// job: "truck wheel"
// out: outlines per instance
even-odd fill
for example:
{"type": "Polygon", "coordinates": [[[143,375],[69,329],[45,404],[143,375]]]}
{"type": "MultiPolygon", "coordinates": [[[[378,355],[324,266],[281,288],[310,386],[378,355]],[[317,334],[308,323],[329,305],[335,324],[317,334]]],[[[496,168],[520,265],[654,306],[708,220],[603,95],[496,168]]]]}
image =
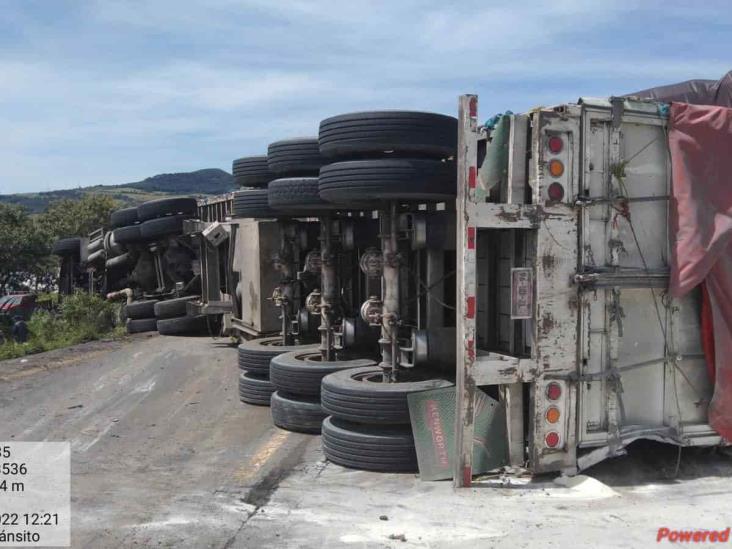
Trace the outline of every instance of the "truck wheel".
{"type": "Polygon", "coordinates": [[[249,404],[269,406],[272,393],[274,393],[275,389],[266,377],[248,373],[241,373],[239,377],[239,393],[241,401],[249,404]]]}
{"type": "Polygon", "coordinates": [[[323,199],[332,203],[351,204],[355,202],[372,204],[377,200],[440,201],[452,200],[456,197],[457,183],[456,167],[453,161],[442,161],[426,159],[408,159],[392,158],[388,159],[338,162],[323,167],[320,172],[319,185],[319,195],[323,199]]]}
{"type": "Polygon", "coordinates": [[[322,423],[322,441],[325,457],[331,462],[350,468],[382,472],[416,472],[418,468],[415,448],[411,427],[407,426],[383,426],[361,425],[328,417],[322,423]]]}
{"type": "Polygon", "coordinates": [[[146,202],[137,207],[137,215],[140,222],[170,215],[181,214],[190,216],[196,214],[198,206],[196,198],[186,197],[159,199],[146,202]]]}
{"type": "Polygon", "coordinates": [[[318,138],[298,138],[278,141],[270,144],[268,148],[267,163],[270,171],[279,177],[289,177],[313,175],[317,176],[320,168],[325,162],[320,153],[318,138]]]}
{"type": "Polygon", "coordinates": [[[180,235],[183,231],[183,221],[190,218],[190,214],[180,214],[176,215],[154,219],[143,222],[140,226],[140,234],[143,240],[148,241],[154,240],[171,235],[180,235]]]}
{"type": "Polygon", "coordinates": [[[272,181],[268,187],[268,203],[270,208],[283,212],[292,212],[297,213],[308,212],[308,213],[326,209],[335,209],[339,206],[321,199],[319,195],[319,180],[316,176],[311,178],[285,178],[272,181]]]}
{"type": "Polygon", "coordinates": [[[134,244],[144,242],[144,240],[141,235],[140,229],[140,225],[131,225],[129,226],[121,227],[114,230],[112,237],[114,239],[115,243],[125,245],[134,244]]]}
{"type": "Polygon", "coordinates": [[[380,157],[387,153],[408,154],[412,156],[428,156],[436,158],[447,158],[456,154],[457,144],[457,118],[434,113],[399,111],[375,111],[344,114],[325,119],[320,123],[319,134],[320,151],[323,156],[334,158],[352,157],[362,155],[380,157]]]}
{"type": "Polygon", "coordinates": [[[132,258],[129,253],[124,253],[124,254],[111,258],[106,261],[105,265],[107,269],[115,269],[121,267],[127,266],[131,262],[132,258]]]}
{"type": "Polygon", "coordinates": [[[131,319],[144,319],[155,318],[154,307],[157,302],[156,300],[140,300],[127,304],[127,317],[131,319]]]}
{"type": "Polygon", "coordinates": [[[187,315],[187,309],[186,304],[191,301],[197,300],[199,296],[185,296],[156,302],[154,306],[154,316],[159,319],[165,319],[181,317],[187,315]]]}
{"type": "Polygon", "coordinates": [[[266,187],[269,182],[275,178],[274,174],[270,170],[267,161],[267,156],[251,156],[237,159],[233,161],[232,170],[235,182],[241,187],[266,187]]]}
{"type": "Polygon", "coordinates": [[[294,351],[300,351],[313,350],[317,349],[317,345],[282,345],[282,337],[265,337],[245,341],[238,346],[238,363],[240,370],[249,371],[256,374],[269,376],[271,359],[283,353],[294,351]]]}
{"type": "Polygon", "coordinates": [[[281,354],[272,358],[270,365],[270,380],[277,390],[288,394],[320,396],[321,382],[324,377],[334,372],[353,368],[372,367],[376,366],[375,361],[368,359],[359,359],[339,361],[322,361],[320,353],[316,350],[306,351],[300,350],[281,354]]]}
{"type": "Polygon", "coordinates": [[[55,241],[52,247],[52,254],[60,256],[80,256],[81,248],[80,250],[81,243],[81,239],[77,237],[73,237],[69,238],[65,238],[55,241]]]}
{"type": "MultiPolygon", "coordinates": [[[[407,396],[409,393],[454,386],[451,382],[441,379],[420,379],[389,383],[382,381],[382,368],[366,367],[341,371],[325,376],[321,385],[321,403],[325,412],[337,418],[353,422],[372,424],[401,424],[408,425],[410,421],[407,396]]],[[[418,376],[415,371],[412,376],[418,376]]]]}
{"type": "Polygon", "coordinates": [[[157,320],[157,329],[161,335],[200,335],[208,332],[207,315],[199,315],[197,316],[189,316],[167,319],[157,320]]]}
{"type": "MultiPolygon", "coordinates": [[[[157,331],[156,318],[146,318],[138,319],[128,318],[126,325],[127,332],[130,334],[157,331]]],[[[129,304],[127,307],[127,311],[129,314],[129,304]]]]}
{"type": "Polygon", "coordinates": [[[139,221],[138,216],[137,207],[130,207],[115,211],[110,214],[110,224],[112,228],[117,228],[135,224],[139,221]]]}
{"type": "Polygon", "coordinates": [[[268,200],[268,193],[267,189],[258,189],[254,190],[249,190],[237,191],[233,193],[232,216],[236,218],[272,218],[283,215],[269,207],[268,200]]]}
{"type": "Polygon", "coordinates": [[[320,433],[322,421],[326,418],[326,414],[323,412],[318,398],[298,397],[277,391],[271,395],[271,412],[274,425],[283,429],[291,431],[314,434],[320,433]]]}

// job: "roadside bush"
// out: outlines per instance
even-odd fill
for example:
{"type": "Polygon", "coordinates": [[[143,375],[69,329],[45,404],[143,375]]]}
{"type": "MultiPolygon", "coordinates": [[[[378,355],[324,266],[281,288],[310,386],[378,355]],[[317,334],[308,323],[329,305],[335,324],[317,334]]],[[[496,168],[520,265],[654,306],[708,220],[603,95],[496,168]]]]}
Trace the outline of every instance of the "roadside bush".
{"type": "Polygon", "coordinates": [[[44,310],[36,310],[28,322],[29,340],[21,344],[11,341],[0,346],[0,360],[7,359],[69,346],[83,342],[108,337],[117,337],[123,333],[122,328],[114,328],[119,317],[119,304],[111,303],[97,296],[81,293],[64,298],[57,313],[44,310]]]}

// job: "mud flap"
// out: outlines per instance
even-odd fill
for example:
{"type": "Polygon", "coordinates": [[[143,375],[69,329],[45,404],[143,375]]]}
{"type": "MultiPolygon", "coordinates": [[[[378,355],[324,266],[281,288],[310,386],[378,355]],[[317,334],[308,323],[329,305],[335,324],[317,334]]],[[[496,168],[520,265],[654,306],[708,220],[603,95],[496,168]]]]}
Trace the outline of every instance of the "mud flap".
{"type": "MultiPolygon", "coordinates": [[[[420,476],[421,480],[440,480],[452,478],[454,469],[455,431],[455,387],[450,387],[408,394],[410,417],[417,455],[420,476]]],[[[475,399],[475,410],[473,446],[473,474],[484,473],[507,464],[508,459],[505,411],[499,402],[478,389],[475,399]]]]}

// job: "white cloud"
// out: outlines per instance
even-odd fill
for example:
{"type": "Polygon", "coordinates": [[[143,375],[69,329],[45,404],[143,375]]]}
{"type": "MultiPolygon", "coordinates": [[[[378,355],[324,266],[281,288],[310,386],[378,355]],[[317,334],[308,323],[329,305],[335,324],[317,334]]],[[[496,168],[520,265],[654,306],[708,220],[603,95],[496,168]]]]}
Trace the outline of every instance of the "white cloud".
{"type": "MultiPolygon", "coordinates": [[[[577,0],[501,3],[471,0],[451,5],[436,1],[251,0],[109,1],[82,4],[74,18],[34,24],[33,13],[7,15],[13,25],[22,25],[22,42],[0,53],[0,166],[0,192],[49,185],[60,187],[136,179],[159,172],[215,166],[228,168],[233,157],[264,152],[267,142],[292,135],[315,134],[320,118],[348,110],[382,108],[422,109],[453,113],[459,93],[478,92],[485,110],[521,110],[536,104],[575,100],[579,95],[599,95],[628,92],[662,83],[696,77],[718,77],[729,68],[721,47],[705,47],[704,38],[674,7],[654,2],[588,2],[577,0]],[[663,39],[671,43],[677,31],[689,42],[696,31],[699,44],[681,51],[649,46],[645,21],[658,21],[667,31],[663,39]]],[[[706,8],[703,16],[696,12],[693,21],[715,28],[731,21],[729,12],[706,8]]]]}

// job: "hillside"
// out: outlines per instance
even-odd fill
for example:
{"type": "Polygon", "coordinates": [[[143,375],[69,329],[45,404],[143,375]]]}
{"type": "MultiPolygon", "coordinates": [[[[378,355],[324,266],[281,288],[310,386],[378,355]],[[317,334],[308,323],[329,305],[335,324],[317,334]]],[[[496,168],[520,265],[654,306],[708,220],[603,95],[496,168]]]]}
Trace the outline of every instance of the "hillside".
{"type": "Polygon", "coordinates": [[[171,195],[191,195],[196,196],[215,195],[228,192],[234,189],[233,177],[228,173],[219,169],[205,169],[192,172],[156,175],[137,182],[118,185],[99,185],[74,189],[61,190],[37,193],[27,193],[0,195],[0,202],[20,205],[28,209],[32,213],[39,213],[44,211],[51,202],[58,200],[79,198],[86,194],[102,194],[112,197],[124,205],[135,205],[145,201],[171,195]]]}

